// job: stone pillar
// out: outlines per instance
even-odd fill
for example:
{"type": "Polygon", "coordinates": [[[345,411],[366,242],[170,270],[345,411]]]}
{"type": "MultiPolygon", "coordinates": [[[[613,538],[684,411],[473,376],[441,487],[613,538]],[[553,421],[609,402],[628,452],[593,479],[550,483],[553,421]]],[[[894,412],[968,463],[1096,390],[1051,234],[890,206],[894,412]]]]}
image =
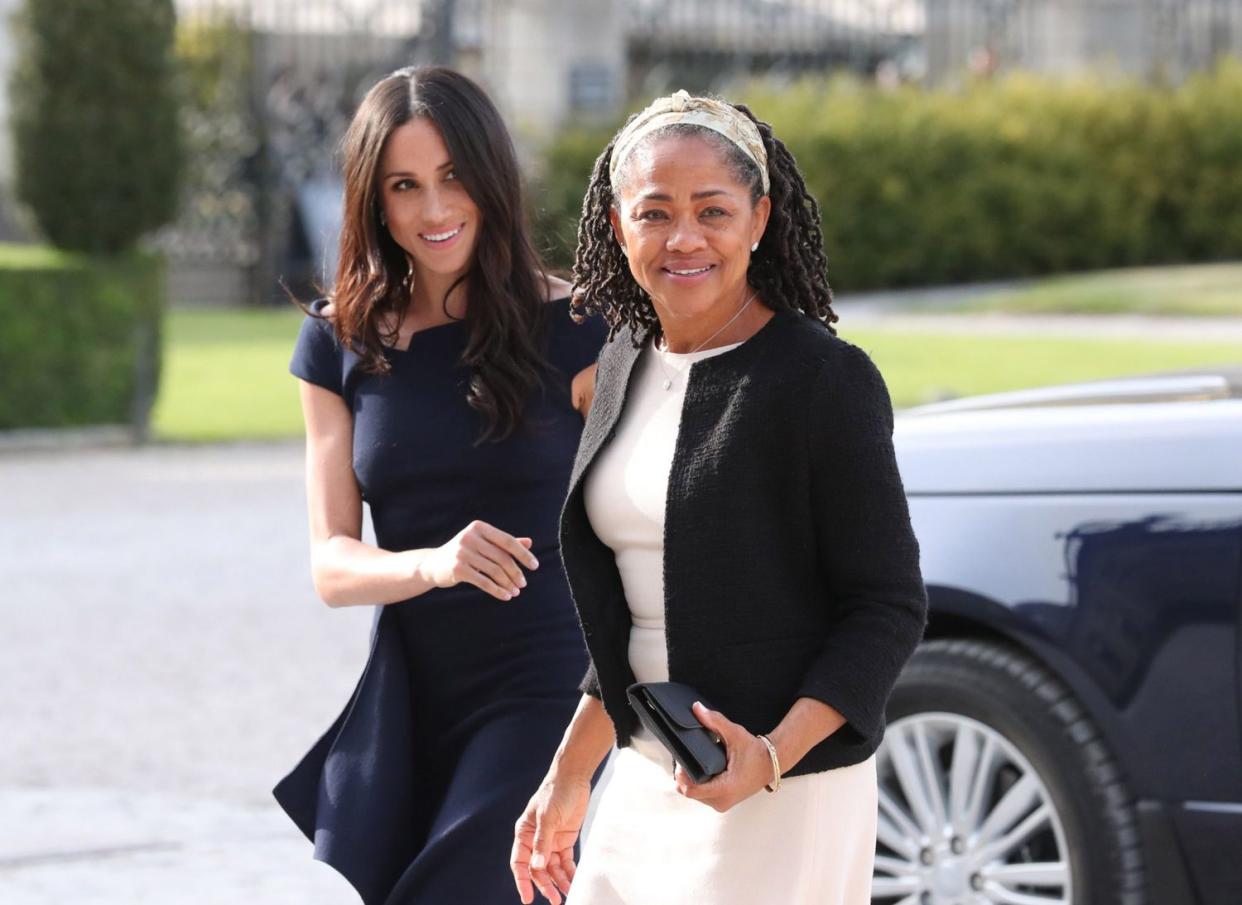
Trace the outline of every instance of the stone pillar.
{"type": "Polygon", "coordinates": [[[484,4],[480,74],[521,145],[537,145],[571,120],[611,118],[619,113],[624,103],[626,47],[625,34],[625,4],[610,0],[490,0],[484,4]]]}

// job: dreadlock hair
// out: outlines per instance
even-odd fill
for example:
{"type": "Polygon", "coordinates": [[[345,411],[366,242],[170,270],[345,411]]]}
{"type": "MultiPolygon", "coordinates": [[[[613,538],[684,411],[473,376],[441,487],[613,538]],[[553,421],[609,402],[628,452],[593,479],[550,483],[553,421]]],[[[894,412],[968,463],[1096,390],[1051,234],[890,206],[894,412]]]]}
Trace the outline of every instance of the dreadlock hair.
{"type": "MultiPolygon", "coordinates": [[[[765,231],[748,265],[747,280],[769,308],[799,311],[821,320],[833,334],[838,315],[833,311],[818,203],[810,194],[792,153],[773,133],[770,125],[757,119],[745,104],[732,105],[756,124],[768,155],[771,211],[765,231]]],[[[628,162],[623,160],[616,188],[610,178],[610,160],[616,142],[616,135],[596,160],[584,201],[573,273],[574,290],[572,306],[576,320],[598,312],[610,326],[610,340],[622,326],[630,327],[635,345],[660,334],[660,324],[648,295],[635,280],[613,232],[608,211],[618,206],[628,162]]],[[[636,146],[629,159],[633,160],[638,149],[668,136],[692,136],[705,141],[718,150],[740,183],[750,187],[752,204],[763,196],[761,174],[756,162],[724,136],[706,127],[688,124],[674,124],[655,130],[636,146]]]]}

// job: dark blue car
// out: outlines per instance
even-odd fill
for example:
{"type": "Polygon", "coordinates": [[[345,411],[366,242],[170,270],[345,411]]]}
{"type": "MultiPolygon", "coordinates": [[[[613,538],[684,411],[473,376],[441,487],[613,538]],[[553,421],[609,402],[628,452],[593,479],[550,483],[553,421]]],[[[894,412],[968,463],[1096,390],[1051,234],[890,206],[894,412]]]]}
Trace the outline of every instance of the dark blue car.
{"type": "Polygon", "coordinates": [[[905,672],[891,700],[888,732],[880,752],[880,822],[873,902],[893,905],[1235,905],[1242,900],[1242,372],[1223,371],[1106,382],[971,399],[914,409],[898,418],[896,441],[933,610],[926,640],[905,672]]]}

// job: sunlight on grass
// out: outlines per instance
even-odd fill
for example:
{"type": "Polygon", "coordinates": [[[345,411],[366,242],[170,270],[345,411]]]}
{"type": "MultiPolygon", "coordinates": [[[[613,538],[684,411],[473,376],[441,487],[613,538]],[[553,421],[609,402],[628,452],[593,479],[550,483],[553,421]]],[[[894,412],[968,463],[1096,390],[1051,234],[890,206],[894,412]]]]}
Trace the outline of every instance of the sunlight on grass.
{"type": "Polygon", "coordinates": [[[1017,314],[1143,314],[1169,316],[1242,316],[1242,263],[1137,268],[1078,275],[1063,275],[1036,281],[1016,289],[985,295],[956,307],[956,311],[999,311],[1017,314]]]}
{"type": "Polygon", "coordinates": [[[296,381],[287,371],[288,360],[303,315],[293,308],[274,311],[241,311],[221,310],[171,311],[167,319],[164,373],[153,417],[154,435],[161,440],[201,441],[295,437],[303,432],[296,381]]]}
{"type": "MultiPolygon", "coordinates": [[[[165,371],[154,417],[154,433],[160,440],[200,441],[289,438],[303,433],[295,379],[287,373],[288,361],[302,315],[292,308],[273,311],[210,310],[172,311],[167,320],[165,371]]],[[[1242,363],[1242,350],[1237,343],[1220,343],[978,336],[893,332],[875,328],[841,333],[845,338],[867,350],[881,367],[896,406],[906,407],[942,398],[1180,368],[1242,363]]]]}
{"type": "Polygon", "coordinates": [[[895,407],[901,408],[947,398],[1185,368],[1242,364],[1242,348],[1238,343],[1189,342],[1083,339],[976,336],[895,332],[868,329],[842,332],[842,336],[869,352],[886,378],[895,407]]]}

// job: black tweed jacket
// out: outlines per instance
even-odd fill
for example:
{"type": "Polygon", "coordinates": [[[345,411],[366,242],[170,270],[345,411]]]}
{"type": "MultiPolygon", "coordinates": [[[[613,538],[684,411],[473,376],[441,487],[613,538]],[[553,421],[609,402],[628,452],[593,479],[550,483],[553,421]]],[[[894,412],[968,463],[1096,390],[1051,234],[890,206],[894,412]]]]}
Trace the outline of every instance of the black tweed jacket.
{"type": "MultiPolygon", "coordinates": [[[[865,352],[832,335],[820,322],[800,314],[781,311],[742,346],[692,365],[667,491],[664,561],[666,629],[670,678],[693,685],[727,717],[756,733],[773,730],[799,696],[818,699],[841,711],[848,723],[805,756],[787,775],[808,774],[863,761],[877,748],[883,734],[885,706],[892,687],[922,635],[926,621],[926,596],[905,498],[893,453],[891,404],[883,380],[865,352]]],[[[562,556],[592,661],[581,690],[601,699],[614,724],[619,746],[627,746],[638,724],[624,693],[634,678],[627,659],[630,615],[612,551],[596,536],[585,511],[583,480],[601,449],[613,438],[638,352],[625,328],[601,352],[594,401],[583,433],[561,521],[562,556]]]]}

